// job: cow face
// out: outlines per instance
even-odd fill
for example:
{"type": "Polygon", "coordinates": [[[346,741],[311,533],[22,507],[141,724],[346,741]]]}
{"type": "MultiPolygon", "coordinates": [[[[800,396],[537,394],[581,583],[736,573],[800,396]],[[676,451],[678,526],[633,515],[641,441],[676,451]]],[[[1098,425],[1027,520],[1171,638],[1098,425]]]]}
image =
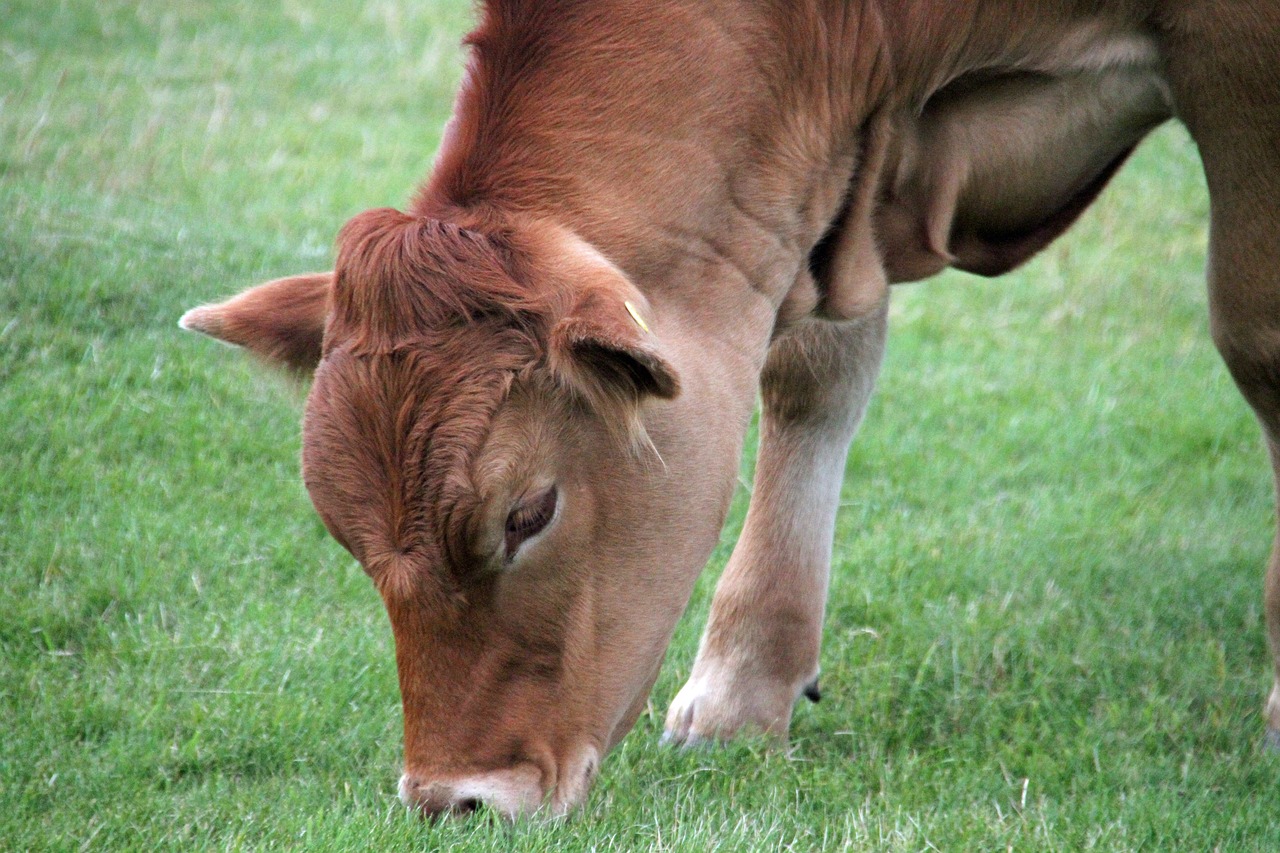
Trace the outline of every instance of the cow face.
{"type": "Polygon", "coordinates": [[[721,425],[746,423],[752,388],[727,388],[712,358],[690,359],[679,345],[678,320],[652,316],[648,302],[617,268],[567,231],[531,225],[492,236],[390,211],[370,211],[343,229],[335,273],[274,281],[225,303],[189,311],[182,324],[300,367],[318,357],[303,427],[303,474],[313,504],[334,537],[362,563],[385,602],[394,634],[405,725],[405,772],[399,787],[403,801],[432,814],[468,811],[484,803],[511,817],[545,807],[561,813],[581,801],[605,752],[630,729],[641,712],[691,585],[718,536],[734,480],[742,429],[707,429],[708,406],[722,413],[721,425]]]}

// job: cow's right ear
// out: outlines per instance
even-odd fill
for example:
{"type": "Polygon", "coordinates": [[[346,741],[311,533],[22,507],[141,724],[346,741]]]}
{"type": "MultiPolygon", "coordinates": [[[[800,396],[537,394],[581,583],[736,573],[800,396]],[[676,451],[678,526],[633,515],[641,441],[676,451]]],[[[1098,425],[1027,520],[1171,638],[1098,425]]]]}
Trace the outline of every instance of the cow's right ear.
{"type": "Polygon", "coordinates": [[[221,341],[243,347],[270,362],[299,371],[311,372],[319,362],[333,279],[332,271],[280,278],[249,289],[222,303],[200,306],[187,311],[178,322],[181,328],[202,333],[221,341]]]}

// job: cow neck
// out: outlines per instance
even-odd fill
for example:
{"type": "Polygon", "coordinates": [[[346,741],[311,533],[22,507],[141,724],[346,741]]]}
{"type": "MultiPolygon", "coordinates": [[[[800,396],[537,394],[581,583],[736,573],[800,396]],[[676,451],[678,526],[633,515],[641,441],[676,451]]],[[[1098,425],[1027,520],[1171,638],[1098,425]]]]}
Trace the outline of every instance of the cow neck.
{"type": "Polygon", "coordinates": [[[472,55],[431,177],[414,203],[418,213],[494,220],[528,217],[550,220],[577,233],[623,270],[657,304],[677,304],[720,326],[751,320],[752,334],[766,338],[785,296],[806,267],[809,252],[838,212],[857,159],[859,129],[887,83],[877,61],[881,41],[878,21],[855,20],[846,6],[838,23],[794,16],[788,4],[739,4],[733,13],[658,1],[645,3],[555,2],[554,16],[538,12],[538,3],[489,3],[481,28],[468,39],[472,55]]]}

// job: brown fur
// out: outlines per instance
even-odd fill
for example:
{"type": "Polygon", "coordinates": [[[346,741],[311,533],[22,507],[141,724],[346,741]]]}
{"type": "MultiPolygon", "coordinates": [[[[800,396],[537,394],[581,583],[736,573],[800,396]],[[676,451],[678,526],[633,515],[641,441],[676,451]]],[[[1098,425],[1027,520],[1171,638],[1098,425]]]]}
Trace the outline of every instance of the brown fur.
{"type": "MultiPolygon", "coordinates": [[[[718,589],[694,671],[667,715],[668,736],[687,743],[753,728],[785,734],[794,700],[814,685],[841,463],[875,381],[884,339],[888,282],[928,277],[949,265],[995,275],[1020,264],[1072,224],[1149,130],[1176,112],[1202,147],[1213,205],[1210,291],[1214,338],[1272,443],[1280,447],[1280,153],[1280,12],[1269,4],[1192,0],[958,0],[764,0],[491,0],[486,6],[436,168],[406,212],[370,210],[342,229],[334,274],[281,280],[188,314],[183,324],[316,373],[304,422],[303,477],[324,523],[374,577],[392,620],[405,714],[404,800],[431,813],[468,810],[481,800],[510,815],[580,803],[602,757],[639,715],[672,630],[723,522],[757,388],[764,389],[760,459],[747,525],[718,589]],[[556,516],[524,539],[507,529],[507,513],[554,489],[556,516]]],[[[1265,607],[1278,670],[1267,725],[1280,741],[1280,547],[1269,568],[1265,607]]]]}

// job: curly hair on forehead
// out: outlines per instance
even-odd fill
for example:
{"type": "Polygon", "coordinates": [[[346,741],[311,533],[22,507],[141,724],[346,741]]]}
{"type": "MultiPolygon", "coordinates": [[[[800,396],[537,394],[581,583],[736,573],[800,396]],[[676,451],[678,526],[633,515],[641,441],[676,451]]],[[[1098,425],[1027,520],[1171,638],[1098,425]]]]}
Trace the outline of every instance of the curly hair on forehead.
{"type": "Polygon", "coordinates": [[[369,210],[351,219],[339,234],[331,319],[326,347],[342,341],[353,354],[385,353],[461,325],[500,325],[527,333],[533,346],[550,321],[555,294],[535,283],[504,236],[472,231],[448,222],[413,216],[388,208],[369,210]]]}
{"type": "Polygon", "coordinates": [[[489,436],[495,414],[507,398],[513,381],[540,358],[529,346],[529,338],[513,328],[490,329],[458,325],[432,338],[406,343],[386,352],[358,352],[340,344],[318,371],[304,431],[304,462],[316,507],[342,532],[344,544],[370,568],[410,555],[429,564],[463,568],[469,559],[465,526],[480,500],[472,470],[477,454],[489,436]]]}
{"type": "MultiPolygon", "coordinates": [[[[431,373],[461,368],[464,364],[491,362],[498,351],[520,351],[507,370],[524,372],[547,366],[564,392],[592,409],[615,435],[636,451],[650,446],[639,418],[639,399],[659,372],[649,373],[656,362],[639,349],[620,359],[607,339],[597,340],[591,315],[604,312],[603,305],[622,300],[616,292],[550,271],[549,265],[572,261],[549,248],[547,234],[526,223],[525,230],[507,228],[481,232],[452,223],[384,208],[367,211],[353,218],[340,232],[330,321],[325,337],[325,353],[337,347],[355,356],[380,355],[416,350],[440,353],[450,349],[453,366],[430,365],[431,373]],[[442,343],[464,329],[469,344],[445,347],[442,343]]],[[[664,396],[674,394],[674,380],[658,389],[664,396]]],[[[466,395],[452,379],[442,385],[466,395]]]]}

